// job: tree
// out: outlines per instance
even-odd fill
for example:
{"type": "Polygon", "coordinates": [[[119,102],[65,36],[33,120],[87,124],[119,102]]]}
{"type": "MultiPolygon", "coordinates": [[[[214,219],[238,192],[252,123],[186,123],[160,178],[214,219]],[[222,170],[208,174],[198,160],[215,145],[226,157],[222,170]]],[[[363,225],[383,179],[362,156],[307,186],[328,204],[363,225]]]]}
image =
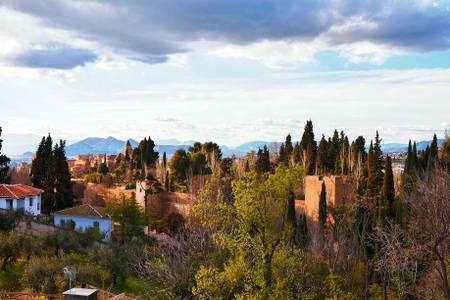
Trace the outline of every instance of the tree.
{"type": "Polygon", "coordinates": [[[267,147],[268,146],[264,146],[263,149],[258,148],[256,163],[256,168],[257,172],[262,173],[269,172],[270,170],[270,158],[269,151],[267,147]]]}
{"type": "Polygon", "coordinates": [[[54,293],[58,292],[58,285],[62,280],[60,274],[63,267],[60,260],[56,258],[50,258],[43,256],[32,261],[26,266],[22,280],[23,284],[31,288],[32,290],[37,292],[54,293]]]}
{"type": "Polygon", "coordinates": [[[104,157],[104,158],[100,164],[98,168],[98,173],[103,174],[101,175],[106,175],[109,171],[108,167],[106,163],[106,153],[104,157]]]}
{"type": "Polygon", "coordinates": [[[233,183],[234,203],[228,203],[222,200],[217,202],[212,206],[210,197],[199,197],[198,202],[194,208],[194,212],[204,226],[212,230],[214,241],[225,253],[230,253],[224,264],[217,267],[203,267],[197,273],[194,294],[201,299],[220,299],[225,298],[248,299],[267,299],[273,295],[277,280],[274,276],[278,266],[274,264],[274,258],[281,250],[284,245],[288,245],[291,239],[290,227],[286,221],[287,210],[286,199],[289,199],[289,191],[301,183],[302,173],[299,168],[287,168],[280,166],[275,169],[275,173],[264,178],[253,172],[247,173],[233,183]]]}
{"type": "Polygon", "coordinates": [[[177,149],[173,155],[169,163],[170,175],[170,180],[173,185],[186,186],[187,182],[186,183],[187,175],[186,177],[187,172],[190,167],[190,160],[185,150],[183,149],[177,149]]]}
{"type": "Polygon", "coordinates": [[[314,138],[313,125],[311,120],[306,122],[306,123],[302,137],[300,142],[301,158],[302,163],[304,168],[307,175],[311,175],[315,173],[316,163],[317,148],[317,144],[314,138]]]}
{"type": "Polygon", "coordinates": [[[324,182],[322,182],[322,184],[319,202],[319,213],[318,217],[319,221],[319,225],[322,232],[324,232],[324,230],[326,226],[328,216],[327,207],[327,202],[326,197],[327,199],[326,191],[326,187],[324,182]]]}
{"type": "Polygon", "coordinates": [[[410,236],[417,240],[417,245],[421,245],[421,251],[425,251],[425,257],[431,258],[431,267],[435,268],[439,276],[441,287],[446,299],[450,299],[450,292],[447,260],[450,254],[450,173],[440,166],[426,172],[417,180],[411,193],[405,193],[402,200],[410,207],[410,215],[408,227],[410,231],[410,236]]]}
{"type": "Polygon", "coordinates": [[[448,130],[446,130],[444,140],[440,148],[439,152],[439,156],[444,166],[446,166],[450,171],[450,131],[448,130]]]}
{"type": "Polygon", "coordinates": [[[382,164],[383,162],[381,148],[381,140],[379,139],[378,130],[375,139],[375,143],[371,142],[368,153],[367,164],[367,195],[370,197],[374,197],[379,196],[382,187],[383,181],[383,173],[382,168],[383,170],[382,164]]]}
{"type": "Polygon", "coordinates": [[[430,147],[427,165],[427,169],[431,169],[434,168],[438,160],[438,147],[437,138],[436,134],[434,134],[430,147]]]}
{"type": "Polygon", "coordinates": [[[392,163],[391,159],[389,155],[387,155],[386,158],[386,164],[383,183],[381,198],[384,203],[383,203],[387,212],[387,216],[391,219],[395,217],[394,201],[395,197],[395,191],[393,174],[392,167],[392,163]]]}
{"type": "Polygon", "coordinates": [[[0,126],[0,184],[9,182],[8,173],[9,169],[9,165],[10,159],[5,155],[1,153],[2,145],[3,140],[1,139],[2,129],[0,126]]]}
{"type": "Polygon", "coordinates": [[[37,149],[35,158],[32,162],[31,173],[33,186],[34,186],[45,191],[42,195],[42,207],[41,209],[43,213],[48,213],[53,211],[55,202],[54,195],[54,190],[55,176],[54,171],[53,148],[53,142],[50,133],[47,138],[43,137],[37,149]]]}
{"type": "Polygon", "coordinates": [[[55,202],[53,206],[51,211],[58,210],[73,206],[73,194],[72,189],[71,174],[67,162],[67,158],[65,152],[65,141],[60,140],[59,144],[60,145],[56,144],[53,151],[53,172],[55,180],[54,183],[54,190],[53,188],[55,202]]]}
{"type": "Polygon", "coordinates": [[[123,240],[130,239],[136,236],[143,236],[143,228],[146,223],[147,225],[146,213],[139,207],[134,198],[126,198],[123,194],[118,205],[112,207],[112,216],[113,220],[119,224],[120,228],[118,232],[123,240]]]}
{"type": "Polygon", "coordinates": [[[330,171],[329,166],[329,146],[327,140],[326,140],[324,135],[322,135],[321,141],[320,141],[317,154],[317,170],[318,174],[326,174],[330,171]]]}
{"type": "Polygon", "coordinates": [[[290,226],[291,226],[292,234],[292,242],[295,244],[297,241],[297,234],[298,236],[297,227],[297,222],[295,206],[295,195],[293,191],[291,190],[288,195],[287,202],[287,221],[290,226]]]}

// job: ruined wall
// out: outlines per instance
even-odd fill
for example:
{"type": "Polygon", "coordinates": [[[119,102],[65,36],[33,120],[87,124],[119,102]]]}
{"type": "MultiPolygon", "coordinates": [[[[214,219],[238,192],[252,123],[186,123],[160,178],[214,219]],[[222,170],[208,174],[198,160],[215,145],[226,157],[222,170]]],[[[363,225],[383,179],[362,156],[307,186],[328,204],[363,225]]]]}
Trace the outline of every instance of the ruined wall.
{"type": "Polygon", "coordinates": [[[318,212],[320,196],[323,181],[325,183],[327,206],[335,206],[352,203],[356,198],[354,192],[354,183],[351,177],[347,176],[306,176],[305,179],[305,205],[304,203],[306,213],[309,218],[315,221],[318,219],[318,212]]]}

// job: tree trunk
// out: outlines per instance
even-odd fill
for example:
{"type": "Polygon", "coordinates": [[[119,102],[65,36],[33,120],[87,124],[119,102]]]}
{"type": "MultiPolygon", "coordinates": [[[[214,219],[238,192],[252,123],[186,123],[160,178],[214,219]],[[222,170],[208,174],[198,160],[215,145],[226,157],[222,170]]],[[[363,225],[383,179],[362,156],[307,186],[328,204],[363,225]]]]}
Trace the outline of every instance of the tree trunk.
{"type": "Polygon", "coordinates": [[[8,258],[4,258],[2,264],[1,269],[4,271],[6,271],[6,269],[9,258],[7,257],[8,258]]]}
{"type": "Polygon", "coordinates": [[[439,255],[438,254],[438,258],[441,271],[441,275],[442,287],[445,295],[448,300],[450,300],[450,290],[448,281],[448,277],[446,264],[444,259],[439,255]]]}

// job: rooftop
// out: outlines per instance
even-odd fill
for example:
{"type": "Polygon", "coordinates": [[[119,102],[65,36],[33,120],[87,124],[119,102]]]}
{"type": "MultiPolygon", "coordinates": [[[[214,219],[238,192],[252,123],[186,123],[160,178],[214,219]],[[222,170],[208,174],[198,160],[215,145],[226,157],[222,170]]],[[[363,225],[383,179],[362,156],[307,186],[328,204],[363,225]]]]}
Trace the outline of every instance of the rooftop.
{"type": "Polygon", "coordinates": [[[58,211],[53,213],[55,215],[60,215],[81,216],[98,217],[101,218],[111,218],[104,207],[94,206],[88,204],[84,204],[84,205],[77,206],[58,211]]]}
{"type": "Polygon", "coordinates": [[[68,295],[85,296],[89,296],[97,292],[97,290],[96,289],[78,288],[73,288],[71,289],[64,292],[63,291],[63,295],[68,295]]]}
{"type": "Polygon", "coordinates": [[[28,185],[22,184],[0,184],[0,197],[3,198],[15,198],[15,199],[27,196],[32,196],[37,195],[43,193],[43,190],[28,185]]]}

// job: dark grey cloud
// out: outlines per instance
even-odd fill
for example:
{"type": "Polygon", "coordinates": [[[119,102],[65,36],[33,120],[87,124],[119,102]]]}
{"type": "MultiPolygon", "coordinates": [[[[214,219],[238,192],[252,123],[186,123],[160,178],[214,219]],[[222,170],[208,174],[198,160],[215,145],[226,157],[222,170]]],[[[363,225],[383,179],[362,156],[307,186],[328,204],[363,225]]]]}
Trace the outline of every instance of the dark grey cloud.
{"type": "Polygon", "coordinates": [[[75,67],[84,65],[89,62],[93,62],[97,59],[97,55],[89,50],[80,48],[73,48],[67,45],[58,43],[52,43],[54,44],[49,44],[35,48],[20,54],[14,58],[14,63],[19,66],[34,68],[62,69],[66,70],[75,68],[75,67]]]}
{"type": "Polygon", "coordinates": [[[186,43],[204,39],[243,45],[265,40],[280,41],[309,41],[324,33],[330,46],[366,41],[393,46],[408,50],[417,51],[441,50],[450,48],[450,11],[442,6],[424,6],[409,0],[390,1],[378,0],[262,0],[258,1],[240,0],[151,0],[113,0],[109,1],[43,0],[38,1],[22,0],[0,0],[5,6],[37,17],[47,26],[69,30],[83,38],[99,42],[130,58],[149,63],[165,62],[169,54],[187,52],[186,43]],[[371,27],[357,26],[338,31],[328,32],[333,25],[342,25],[350,20],[359,18],[375,25],[371,27]]]}

